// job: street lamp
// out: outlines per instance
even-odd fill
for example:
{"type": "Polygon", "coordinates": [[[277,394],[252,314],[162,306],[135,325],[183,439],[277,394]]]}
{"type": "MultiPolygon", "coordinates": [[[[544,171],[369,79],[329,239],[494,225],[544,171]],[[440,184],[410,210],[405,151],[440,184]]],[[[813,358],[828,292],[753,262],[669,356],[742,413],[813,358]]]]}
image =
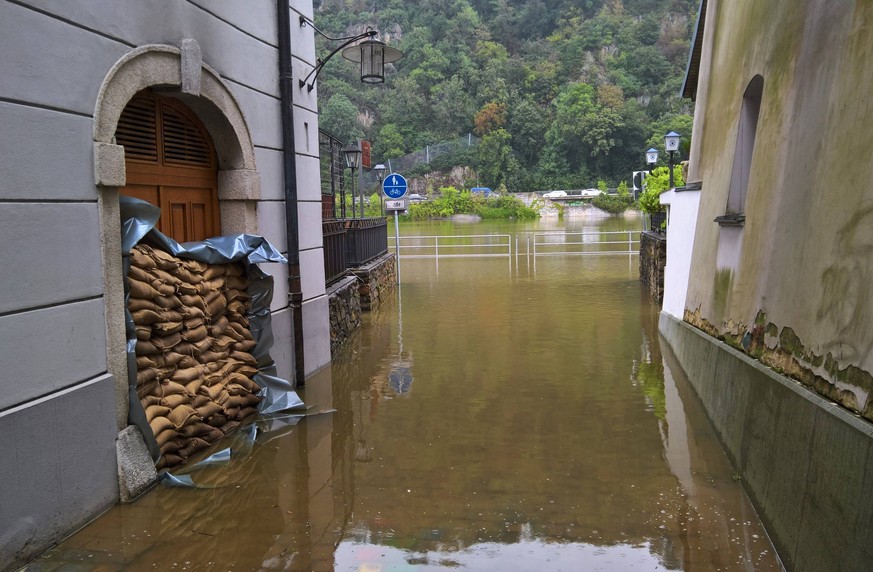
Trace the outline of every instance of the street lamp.
{"type": "Polygon", "coordinates": [[[382,184],[384,175],[386,168],[384,164],[380,163],[375,165],[373,169],[376,173],[377,178],[379,183],[379,187],[378,192],[380,200],[380,212],[381,216],[385,216],[383,198],[382,184]]]}
{"type": "Polygon", "coordinates": [[[654,148],[650,148],[646,153],[646,160],[649,167],[649,174],[651,174],[658,159],[658,150],[654,148]]]}
{"type": "MultiPolygon", "coordinates": [[[[355,171],[357,170],[362,154],[361,150],[355,144],[351,144],[343,149],[346,167],[350,169],[352,180],[352,204],[353,218],[355,218],[355,194],[354,190],[355,186],[355,171]]],[[[361,203],[361,218],[363,218],[363,203],[361,203]]],[[[343,202],[345,205],[345,191],[343,194],[343,202]]]]}
{"type": "Polygon", "coordinates": [[[669,186],[672,190],[674,186],[674,177],[673,173],[674,161],[674,153],[679,151],[679,144],[681,137],[678,133],[671,131],[665,135],[665,147],[669,154],[669,159],[668,163],[669,167],[669,186]]]}
{"type": "Polygon", "coordinates": [[[324,59],[319,58],[316,65],[299,83],[300,88],[307,87],[307,91],[312,91],[315,81],[326,63],[337,53],[342,50],[342,55],[345,59],[360,64],[362,83],[384,83],[384,65],[398,60],[403,56],[402,52],[374,38],[378,32],[369,28],[364,32],[356,35],[336,38],[330,37],[317,28],[311,20],[301,15],[299,19],[300,27],[310,26],[320,35],[330,41],[344,41],[341,45],[328,54],[324,59]],[[359,40],[365,40],[357,45],[351,45],[359,40]]]}

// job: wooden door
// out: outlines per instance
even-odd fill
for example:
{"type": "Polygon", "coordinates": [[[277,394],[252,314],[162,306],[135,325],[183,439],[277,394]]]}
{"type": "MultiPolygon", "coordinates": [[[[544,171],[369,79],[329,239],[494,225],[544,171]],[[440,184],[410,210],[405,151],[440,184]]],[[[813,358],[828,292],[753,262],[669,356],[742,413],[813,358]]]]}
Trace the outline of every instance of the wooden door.
{"type": "Polygon", "coordinates": [[[179,102],[144,90],[136,95],[128,104],[121,115],[116,133],[116,143],[124,146],[127,184],[120,192],[149,202],[162,209],[157,229],[179,242],[197,241],[220,234],[219,205],[217,195],[217,163],[214,148],[205,127],[189,109],[179,102]]]}

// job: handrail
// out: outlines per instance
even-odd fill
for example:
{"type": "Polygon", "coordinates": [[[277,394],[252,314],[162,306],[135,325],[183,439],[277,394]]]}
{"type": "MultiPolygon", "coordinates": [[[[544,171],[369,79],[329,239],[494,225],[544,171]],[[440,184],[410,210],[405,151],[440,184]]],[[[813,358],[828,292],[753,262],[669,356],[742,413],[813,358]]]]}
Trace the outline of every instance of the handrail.
{"type": "MultiPolygon", "coordinates": [[[[512,257],[512,240],[510,234],[480,234],[476,235],[434,235],[400,236],[400,255],[405,258],[471,258],[494,257],[512,257]],[[498,242],[488,242],[477,240],[471,242],[458,244],[447,243],[447,241],[462,239],[485,239],[498,239],[498,242]],[[451,253],[444,252],[462,248],[473,249],[484,249],[485,252],[451,253]],[[404,250],[420,251],[425,249],[431,250],[432,254],[403,254],[404,250]],[[423,241],[431,241],[426,244],[407,244],[411,241],[423,241]],[[488,252],[493,249],[501,249],[501,252],[488,252]]],[[[394,236],[389,236],[389,242],[396,247],[394,236]]]]}

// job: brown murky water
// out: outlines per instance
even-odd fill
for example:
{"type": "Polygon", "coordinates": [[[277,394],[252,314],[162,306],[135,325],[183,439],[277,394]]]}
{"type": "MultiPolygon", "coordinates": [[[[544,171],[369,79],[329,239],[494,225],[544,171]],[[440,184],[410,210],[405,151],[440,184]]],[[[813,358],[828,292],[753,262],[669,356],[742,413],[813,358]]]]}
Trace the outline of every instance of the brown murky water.
{"type": "MultiPolygon", "coordinates": [[[[527,258],[402,260],[402,285],[395,300],[366,318],[361,331],[327,369],[308,381],[303,397],[312,408],[307,416],[257,424],[235,438],[231,461],[190,473],[198,489],[159,487],[131,505],[118,506],[33,564],[31,570],[336,570],[360,572],[422,570],[568,571],[573,570],[780,570],[774,551],[678,366],[657,336],[657,310],[641,294],[636,256],[558,257],[538,258],[535,273],[527,258]]],[[[476,234],[529,231],[549,226],[542,222],[529,225],[476,225],[430,224],[404,227],[403,234],[476,234]]],[[[570,230],[619,229],[638,224],[611,218],[604,222],[552,224],[570,230]]]]}

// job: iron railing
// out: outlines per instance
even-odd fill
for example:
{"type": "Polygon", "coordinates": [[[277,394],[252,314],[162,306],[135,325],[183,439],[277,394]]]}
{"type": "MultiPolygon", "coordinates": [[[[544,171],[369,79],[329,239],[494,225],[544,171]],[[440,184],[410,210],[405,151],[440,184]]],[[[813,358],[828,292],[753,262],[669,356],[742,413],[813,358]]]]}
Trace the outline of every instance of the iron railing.
{"type": "Polygon", "coordinates": [[[347,268],[345,256],[346,256],[346,231],[343,221],[323,221],[323,246],[325,278],[326,284],[330,284],[344,275],[347,268]]]}
{"type": "Polygon", "coordinates": [[[650,225],[650,230],[657,233],[662,234],[666,232],[666,224],[667,216],[665,211],[659,211],[661,212],[650,213],[649,217],[650,225]]]}
{"type": "Polygon", "coordinates": [[[345,186],[345,164],[342,150],[344,145],[340,140],[323,130],[319,130],[319,150],[321,177],[321,190],[323,197],[323,218],[337,219],[346,217],[345,208],[345,201],[340,199],[344,196],[345,186]],[[333,212],[327,212],[328,206],[333,212]]]}
{"type": "Polygon", "coordinates": [[[347,269],[360,266],[382,255],[387,253],[387,221],[384,217],[372,218],[346,218],[348,213],[354,215],[354,211],[347,213],[345,198],[345,183],[350,180],[345,177],[345,160],[343,154],[344,143],[326,131],[319,130],[319,144],[322,200],[323,236],[325,272],[326,283],[330,284],[345,275],[347,269]]]}
{"type": "Polygon", "coordinates": [[[348,267],[355,267],[360,266],[374,259],[388,251],[387,240],[387,219],[382,216],[377,218],[357,219],[349,219],[345,220],[347,233],[346,244],[346,263],[348,267]]]}

